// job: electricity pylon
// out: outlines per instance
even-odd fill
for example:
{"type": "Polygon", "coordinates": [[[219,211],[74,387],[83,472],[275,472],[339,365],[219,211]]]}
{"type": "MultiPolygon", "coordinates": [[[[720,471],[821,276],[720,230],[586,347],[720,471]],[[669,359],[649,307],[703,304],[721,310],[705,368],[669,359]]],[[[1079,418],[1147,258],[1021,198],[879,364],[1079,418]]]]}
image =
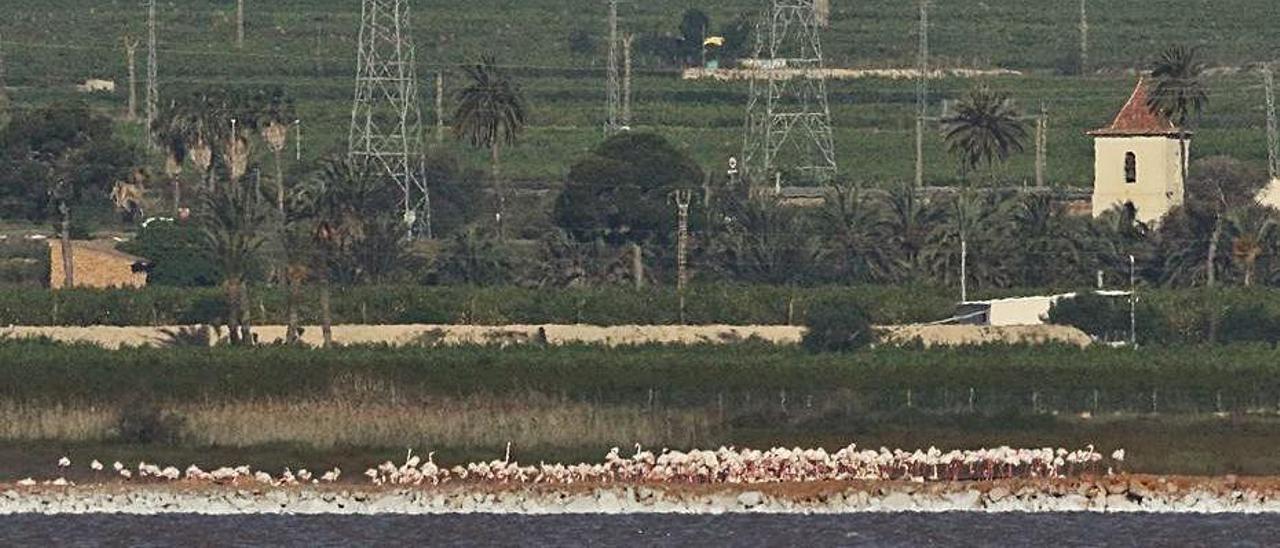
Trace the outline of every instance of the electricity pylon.
{"type": "Polygon", "coordinates": [[[618,0],[609,0],[608,29],[608,47],[606,97],[607,104],[605,130],[606,136],[613,135],[623,127],[622,117],[622,79],[620,73],[618,23],[618,0]]]}
{"type": "Polygon", "coordinates": [[[837,169],[826,86],[826,75],[814,0],[771,0],[771,7],[756,30],[756,48],[742,155],[744,176],[756,188],[771,184],[781,185],[785,178],[797,177],[802,184],[822,183],[834,179],[837,169]]]}
{"type": "Polygon", "coordinates": [[[415,63],[416,59],[414,47],[410,37],[410,10],[408,0],[363,0],[357,56],[357,73],[349,136],[349,157],[355,161],[368,163],[397,185],[402,194],[401,209],[411,237],[421,235],[431,238],[431,216],[429,190],[424,177],[423,132],[415,63]]]}

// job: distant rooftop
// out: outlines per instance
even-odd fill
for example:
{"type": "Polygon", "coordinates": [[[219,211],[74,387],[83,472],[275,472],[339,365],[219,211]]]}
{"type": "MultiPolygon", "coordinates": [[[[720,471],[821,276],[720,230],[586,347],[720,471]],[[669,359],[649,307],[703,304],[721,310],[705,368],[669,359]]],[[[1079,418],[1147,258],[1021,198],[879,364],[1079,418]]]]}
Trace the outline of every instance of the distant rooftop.
{"type": "Polygon", "coordinates": [[[1149,95],[1148,86],[1144,78],[1140,78],[1131,96],[1128,101],[1109,126],[1089,133],[1089,135],[1097,137],[1120,136],[1176,136],[1181,132],[1172,121],[1159,113],[1152,111],[1148,106],[1149,95]]]}

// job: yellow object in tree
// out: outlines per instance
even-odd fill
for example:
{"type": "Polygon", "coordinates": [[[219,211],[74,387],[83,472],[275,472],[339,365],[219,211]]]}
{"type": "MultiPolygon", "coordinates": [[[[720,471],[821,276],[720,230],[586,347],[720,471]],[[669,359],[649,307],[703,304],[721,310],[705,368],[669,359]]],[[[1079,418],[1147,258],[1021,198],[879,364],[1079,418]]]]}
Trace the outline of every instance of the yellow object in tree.
{"type": "Polygon", "coordinates": [[[720,36],[713,36],[707,37],[704,41],[704,47],[723,47],[725,43],[725,38],[720,36]]]}

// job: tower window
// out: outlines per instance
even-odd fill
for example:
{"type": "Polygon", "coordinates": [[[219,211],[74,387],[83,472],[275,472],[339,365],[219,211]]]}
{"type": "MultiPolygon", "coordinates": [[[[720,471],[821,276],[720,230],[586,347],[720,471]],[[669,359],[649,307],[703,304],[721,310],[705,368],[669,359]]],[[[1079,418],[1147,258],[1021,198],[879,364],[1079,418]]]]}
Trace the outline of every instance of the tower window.
{"type": "Polygon", "coordinates": [[[1127,152],[1125,155],[1125,179],[1127,184],[1133,184],[1137,182],[1137,165],[1135,152],[1127,152]]]}

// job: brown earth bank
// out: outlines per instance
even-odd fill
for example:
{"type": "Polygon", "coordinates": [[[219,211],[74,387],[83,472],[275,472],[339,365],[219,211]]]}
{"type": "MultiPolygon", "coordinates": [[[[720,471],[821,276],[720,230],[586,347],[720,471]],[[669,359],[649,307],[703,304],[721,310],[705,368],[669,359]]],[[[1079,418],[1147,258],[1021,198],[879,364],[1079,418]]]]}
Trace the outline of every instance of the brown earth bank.
{"type": "MultiPolygon", "coordinates": [[[[589,344],[615,347],[655,344],[727,344],[755,340],[781,345],[799,344],[805,332],[804,327],[773,325],[741,326],[719,325],[679,326],[508,325],[504,326],[430,325],[338,325],[333,327],[334,342],[345,345],[430,346],[539,344],[562,345],[589,344]]],[[[880,327],[881,337],[886,343],[949,347],[989,344],[1041,344],[1056,343],[1084,347],[1092,342],[1087,335],[1076,328],[1063,326],[1006,326],[905,325],[880,327]]],[[[91,344],[110,349],[147,346],[160,347],[175,345],[180,339],[201,339],[210,344],[226,340],[226,331],[204,326],[134,327],[93,326],[89,327],[54,327],[10,326],[0,328],[0,339],[48,338],[57,342],[91,344]]],[[[260,343],[282,343],[286,333],[285,326],[256,326],[253,330],[260,343]]],[[[302,343],[319,347],[323,341],[320,327],[308,326],[303,329],[302,343]]]]}
{"type": "Polygon", "coordinates": [[[107,484],[66,486],[0,484],[0,514],[27,513],[65,514],[69,513],[346,514],[524,513],[529,514],[583,513],[711,513],[744,512],[815,513],[968,511],[977,512],[1205,512],[1280,513],[1280,478],[1114,475],[1056,479],[1025,479],[978,482],[905,483],[901,482],[846,482],[725,485],[610,484],[557,486],[517,486],[459,483],[424,487],[318,486],[271,488],[248,482],[236,485],[156,484],[107,484]]]}

